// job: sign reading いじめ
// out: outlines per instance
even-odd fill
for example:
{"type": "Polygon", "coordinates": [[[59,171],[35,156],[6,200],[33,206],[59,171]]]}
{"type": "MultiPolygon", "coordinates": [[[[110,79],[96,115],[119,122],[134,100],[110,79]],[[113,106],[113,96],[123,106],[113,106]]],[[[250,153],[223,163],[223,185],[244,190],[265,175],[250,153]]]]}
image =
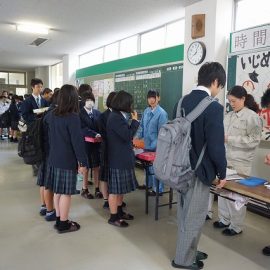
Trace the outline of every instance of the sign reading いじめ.
{"type": "MultiPolygon", "coordinates": [[[[270,88],[270,50],[266,51],[262,51],[258,52],[239,55],[237,56],[236,71],[236,77],[235,84],[243,86],[249,94],[253,95],[256,102],[260,105],[262,96],[266,90],[266,89],[270,88]]],[[[268,108],[263,110],[259,113],[263,121],[263,126],[262,140],[270,140],[270,113],[268,108]]]]}
{"type": "Polygon", "coordinates": [[[253,95],[257,103],[260,104],[261,98],[266,89],[270,87],[270,50],[264,51],[253,53],[239,55],[237,56],[236,75],[236,85],[244,86],[248,93],[253,95]]]}

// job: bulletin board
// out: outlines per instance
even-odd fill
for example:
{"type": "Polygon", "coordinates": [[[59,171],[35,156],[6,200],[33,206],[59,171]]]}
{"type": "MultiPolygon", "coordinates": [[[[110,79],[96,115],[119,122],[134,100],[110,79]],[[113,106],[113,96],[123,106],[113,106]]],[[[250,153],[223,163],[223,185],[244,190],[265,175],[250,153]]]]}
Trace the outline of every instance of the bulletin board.
{"type": "Polygon", "coordinates": [[[168,114],[169,118],[172,119],[173,109],[176,103],[182,95],[183,67],[182,63],[175,64],[155,67],[156,68],[147,68],[139,70],[117,73],[115,75],[115,91],[124,90],[128,92],[133,96],[134,100],[134,109],[138,112],[140,116],[148,105],[147,102],[147,94],[150,89],[154,89],[158,91],[161,99],[160,104],[168,114]]]}

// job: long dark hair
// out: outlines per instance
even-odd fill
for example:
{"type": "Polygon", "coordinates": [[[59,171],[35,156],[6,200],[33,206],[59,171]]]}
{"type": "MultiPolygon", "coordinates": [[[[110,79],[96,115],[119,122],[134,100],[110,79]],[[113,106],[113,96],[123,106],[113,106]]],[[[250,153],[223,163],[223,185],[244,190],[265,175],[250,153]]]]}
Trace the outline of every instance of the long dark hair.
{"type": "Polygon", "coordinates": [[[57,105],[59,93],[60,91],[59,87],[58,89],[54,90],[54,92],[51,99],[51,102],[54,106],[57,105]]]}
{"type": "Polygon", "coordinates": [[[252,110],[257,113],[260,111],[259,106],[256,102],[254,98],[251,94],[247,94],[244,105],[251,110],[252,110]]]}
{"type": "Polygon", "coordinates": [[[268,88],[264,93],[262,97],[261,98],[261,104],[262,108],[268,108],[270,104],[270,88],[268,88]]]}
{"type": "Polygon", "coordinates": [[[114,90],[112,93],[111,91],[107,98],[106,103],[107,108],[111,108],[111,104],[114,97],[115,97],[116,93],[114,90]]]}
{"type": "Polygon", "coordinates": [[[60,116],[64,116],[71,113],[78,113],[79,111],[79,102],[77,90],[75,86],[67,84],[64,84],[59,91],[57,102],[58,105],[54,111],[55,115],[60,116]]]}

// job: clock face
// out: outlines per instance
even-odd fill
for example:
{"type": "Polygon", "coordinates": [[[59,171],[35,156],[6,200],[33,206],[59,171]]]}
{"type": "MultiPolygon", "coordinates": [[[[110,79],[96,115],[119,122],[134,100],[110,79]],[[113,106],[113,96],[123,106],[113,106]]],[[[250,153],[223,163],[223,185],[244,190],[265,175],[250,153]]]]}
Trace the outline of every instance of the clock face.
{"type": "Polygon", "coordinates": [[[202,63],[205,58],[206,52],[206,48],[204,44],[204,43],[196,41],[196,42],[191,43],[191,44],[188,49],[187,54],[188,59],[191,64],[197,65],[201,63],[202,63]]]}

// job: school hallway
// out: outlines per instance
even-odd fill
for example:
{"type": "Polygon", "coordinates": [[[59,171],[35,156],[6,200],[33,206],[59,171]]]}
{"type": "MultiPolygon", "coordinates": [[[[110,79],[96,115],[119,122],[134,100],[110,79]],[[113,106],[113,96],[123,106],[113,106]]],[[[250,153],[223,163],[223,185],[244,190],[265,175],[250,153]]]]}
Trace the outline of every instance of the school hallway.
{"type": "MultiPolygon", "coordinates": [[[[170,264],[175,252],[176,230],[176,206],[171,211],[166,207],[160,208],[160,218],[158,222],[154,220],[153,206],[154,198],[150,198],[150,213],[147,217],[144,212],[144,192],[138,190],[124,198],[128,205],[128,212],[134,214],[135,220],[129,222],[130,226],[122,229],[108,225],[107,220],[109,215],[107,210],[102,209],[103,200],[85,200],[80,196],[74,196],[72,202],[71,219],[80,223],[81,229],[77,232],[59,235],[53,228],[54,222],[47,222],[39,214],[39,190],[36,184],[36,180],[32,175],[31,166],[25,165],[22,159],[17,156],[17,145],[4,141],[0,143],[0,210],[1,214],[0,225],[0,270],[58,270],[62,269],[69,270],[105,270],[109,269],[126,270],[166,270],[173,269],[170,264]]],[[[200,250],[208,253],[209,257],[205,262],[204,269],[213,270],[243,269],[250,270],[270,269],[270,257],[262,256],[261,249],[265,246],[270,244],[270,232],[269,219],[248,212],[243,234],[232,238],[223,236],[220,231],[213,228],[212,221],[206,222],[199,246],[200,250]]],[[[143,182],[143,173],[138,169],[139,182],[143,182]]],[[[164,194],[161,201],[167,198],[164,194]]]]}

